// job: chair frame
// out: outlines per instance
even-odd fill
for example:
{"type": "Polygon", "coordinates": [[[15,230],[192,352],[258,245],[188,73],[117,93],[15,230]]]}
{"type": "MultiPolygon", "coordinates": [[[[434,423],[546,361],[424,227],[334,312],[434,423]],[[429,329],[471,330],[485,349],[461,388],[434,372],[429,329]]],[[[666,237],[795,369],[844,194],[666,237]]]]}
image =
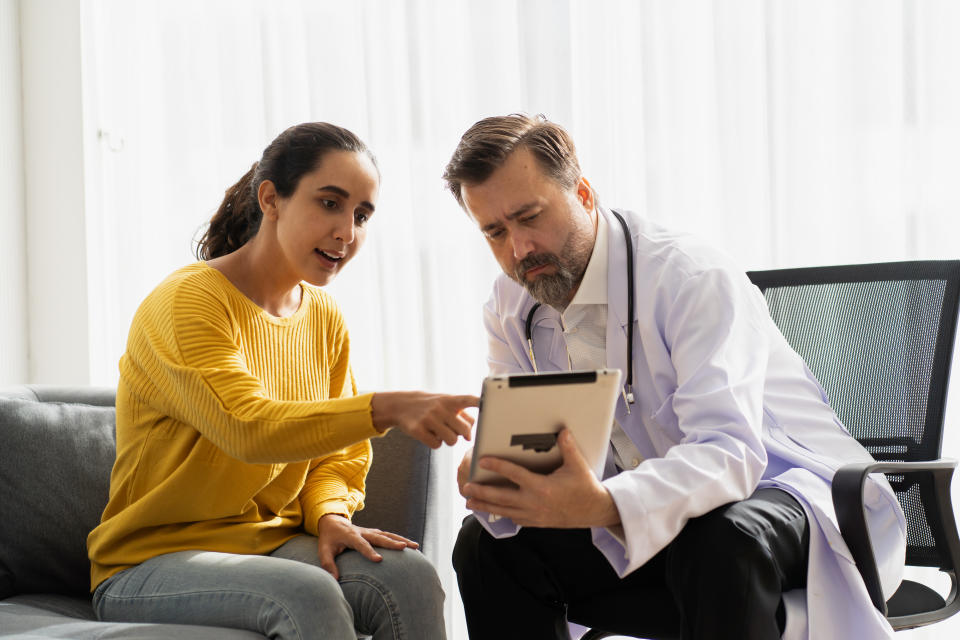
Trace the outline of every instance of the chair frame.
{"type": "MultiPolygon", "coordinates": [[[[950,487],[957,460],[939,458],[934,460],[896,462],[888,461],[844,465],[838,470],[833,480],[832,495],[841,533],[850,550],[874,605],[887,619],[895,630],[914,628],[942,620],[960,611],[957,571],[960,566],[960,538],[951,501],[950,487]],[[868,474],[876,472],[900,475],[914,475],[925,474],[932,479],[932,497],[940,511],[941,519],[931,524],[937,545],[943,552],[940,570],[950,576],[951,588],[942,608],[904,616],[888,616],[887,603],[883,597],[876,561],[870,541],[863,504],[863,488],[868,474]]],[[[909,280],[944,280],[946,284],[932,366],[932,375],[943,374],[942,384],[938,387],[931,383],[924,430],[933,425],[940,425],[939,436],[936,446],[937,456],[941,452],[946,399],[957,326],[958,308],[960,301],[960,261],[918,261],[788,269],[747,272],[751,280],[762,292],[772,286],[791,286],[909,280]]]]}

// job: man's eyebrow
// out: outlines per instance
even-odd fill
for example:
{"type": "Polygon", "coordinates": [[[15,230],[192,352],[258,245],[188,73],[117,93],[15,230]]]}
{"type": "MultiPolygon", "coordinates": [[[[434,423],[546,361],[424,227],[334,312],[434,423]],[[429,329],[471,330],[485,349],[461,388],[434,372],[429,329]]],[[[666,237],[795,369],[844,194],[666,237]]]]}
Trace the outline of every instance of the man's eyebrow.
{"type": "Polygon", "coordinates": [[[517,209],[511,213],[510,213],[505,216],[507,220],[512,220],[527,212],[539,204],[535,201],[531,201],[533,202],[526,203],[522,205],[517,209]]]}
{"type": "MultiPolygon", "coordinates": [[[[325,191],[332,192],[346,199],[350,197],[349,192],[339,186],[333,185],[327,185],[322,187],[318,187],[315,191],[325,191]]],[[[371,212],[375,211],[375,206],[371,203],[367,201],[363,201],[359,204],[371,212]]]]}
{"type": "MultiPolygon", "coordinates": [[[[538,203],[534,201],[522,205],[514,211],[505,215],[506,219],[511,221],[527,212],[538,205],[538,203]]],[[[483,233],[502,225],[501,221],[495,221],[480,228],[483,233]]]]}

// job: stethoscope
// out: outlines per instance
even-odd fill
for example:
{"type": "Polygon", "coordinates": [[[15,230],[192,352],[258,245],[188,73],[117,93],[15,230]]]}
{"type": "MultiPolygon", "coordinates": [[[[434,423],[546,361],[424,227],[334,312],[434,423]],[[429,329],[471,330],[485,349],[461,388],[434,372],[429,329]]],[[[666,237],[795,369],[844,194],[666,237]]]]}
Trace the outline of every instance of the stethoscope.
{"type": "MultiPolygon", "coordinates": [[[[622,227],[625,239],[628,266],[627,271],[627,291],[628,313],[627,333],[628,351],[627,375],[623,393],[626,407],[629,414],[629,405],[636,402],[632,391],[633,355],[633,329],[634,307],[634,272],[633,249],[630,231],[624,218],[616,211],[611,209],[611,213],[616,217],[622,227]]],[[[532,332],[533,321],[536,311],[541,307],[541,303],[537,302],[532,306],[526,318],[525,333],[530,358],[533,365],[534,372],[538,374],[538,370],[534,354],[532,332]]]]}

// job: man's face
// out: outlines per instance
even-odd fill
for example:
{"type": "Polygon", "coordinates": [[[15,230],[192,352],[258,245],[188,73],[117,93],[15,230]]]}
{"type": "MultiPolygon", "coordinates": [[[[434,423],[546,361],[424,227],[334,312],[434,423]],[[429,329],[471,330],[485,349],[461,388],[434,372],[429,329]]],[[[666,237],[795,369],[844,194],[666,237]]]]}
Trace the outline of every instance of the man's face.
{"type": "Polygon", "coordinates": [[[503,271],[527,289],[535,299],[560,310],[564,309],[574,296],[588,264],[594,245],[596,230],[596,214],[591,190],[584,179],[572,188],[565,188],[544,173],[534,155],[527,148],[518,148],[483,184],[463,185],[461,191],[465,207],[480,228],[503,271]]]}

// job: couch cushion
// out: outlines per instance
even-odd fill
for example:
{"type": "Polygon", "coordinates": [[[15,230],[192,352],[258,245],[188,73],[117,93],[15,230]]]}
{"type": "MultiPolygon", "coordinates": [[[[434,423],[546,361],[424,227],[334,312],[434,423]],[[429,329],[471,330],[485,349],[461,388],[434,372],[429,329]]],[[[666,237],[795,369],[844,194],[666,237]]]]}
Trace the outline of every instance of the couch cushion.
{"type": "Polygon", "coordinates": [[[206,626],[111,622],[100,622],[93,619],[88,599],[71,601],[63,596],[29,595],[0,600],[0,637],[12,637],[24,640],[45,640],[53,638],[75,640],[107,640],[112,639],[167,640],[173,639],[196,640],[264,640],[264,636],[245,630],[206,626]]]}
{"type": "Polygon", "coordinates": [[[0,568],[0,599],[16,593],[44,593],[89,594],[89,564],[86,551],[86,536],[97,525],[108,498],[109,478],[115,454],[115,412],[113,407],[0,398],[0,568]]]}

